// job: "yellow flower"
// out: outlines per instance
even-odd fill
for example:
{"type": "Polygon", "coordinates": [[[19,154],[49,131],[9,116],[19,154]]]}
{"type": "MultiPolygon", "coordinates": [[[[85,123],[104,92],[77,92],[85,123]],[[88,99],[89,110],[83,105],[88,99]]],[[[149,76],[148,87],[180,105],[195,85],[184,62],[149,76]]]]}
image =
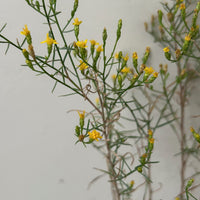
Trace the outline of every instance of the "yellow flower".
{"type": "Polygon", "coordinates": [[[150,47],[146,47],[146,52],[149,53],[150,51],[150,47]]]}
{"type": "Polygon", "coordinates": [[[98,107],[100,105],[100,101],[98,97],[95,99],[95,102],[98,107]]]}
{"type": "Polygon", "coordinates": [[[149,142],[150,144],[154,144],[154,138],[149,138],[149,142]]]}
{"type": "Polygon", "coordinates": [[[120,71],[123,73],[130,73],[130,67],[125,67],[120,71]]]}
{"type": "Polygon", "coordinates": [[[119,58],[119,53],[115,53],[115,57],[114,55],[115,59],[117,59],[119,58]]]}
{"type": "Polygon", "coordinates": [[[100,141],[97,139],[102,139],[102,137],[99,132],[94,129],[95,130],[93,130],[90,132],[88,132],[89,138],[93,140],[100,141]]]}
{"type": "Polygon", "coordinates": [[[157,78],[158,76],[158,72],[154,72],[153,75],[153,77],[157,78]]]}
{"type": "Polygon", "coordinates": [[[133,187],[134,183],[135,183],[133,179],[130,183],[130,186],[133,187]]]}
{"type": "Polygon", "coordinates": [[[165,47],[163,50],[165,53],[170,51],[169,48],[170,47],[165,47]]]}
{"type": "Polygon", "coordinates": [[[135,51],[132,56],[133,59],[138,59],[137,53],[135,51]]]}
{"type": "Polygon", "coordinates": [[[29,32],[28,28],[26,24],[25,27],[24,26],[23,31],[20,32],[21,34],[26,36],[30,35],[30,30],[29,32]]]}
{"type": "Polygon", "coordinates": [[[83,41],[78,41],[77,40],[76,45],[81,48],[86,48],[87,46],[86,47],[87,41],[87,40],[83,41]]]}
{"type": "Polygon", "coordinates": [[[80,63],[79,68],[81,71],[87,69],[88,67],[88,65],[86,63],[81,60],[80,59],[80,63]]]}
{"type": "Polygon", "coordinates": [[[180,198],[178,197],[176,197],[175,200],[180,200],[180,198]]]}
{"type": "Polygon", "coordinates": [[[52,38],[49,37],[49,33],[47,33],[46,38],[47,39],[41,42],[42,43],[47,43],[47,45],[58,44],[57,41],[52,38]]]}
{"type": "Polygon", "coordinates": [[[80,22],[78,18],[75,18],[74,21],[73,25],[75,25],[79,26],[82,22],[81,20],[80,22]]]}
{"type": "Polygon", "coordinates": [[[96,46],[94,45],[99,45],[99,43],[98,43],[94,40],[90,40],[91,45],[96,46]]]}
{"type": "Polygon", "coordinates": [[[191,36],[190,35],[186,35],[185,37],[185,41],[190,41],[191,40],[191,36]]]}
{"type": "Polygon", "coordinates": [[[150,75],[150,73],[151,75],[154,71],[153,67],[145,67],[145,70],[144,68],[145,73],[150,75]]]}
{"type": "Polygon", "coordinates": [[[85,117],[85,109],[82,113],[78,112],[80,119],[84,119],[85,117]]]}
{"type": "Polygon", "coordinates": [[[194,128],[192,127],[190,127],[190,130],[192,133],[195,132],[194,128]]]}
{"type": "Polygon", "coordinates": [[[122,57],[124,61],[128,61],[129,57],[127,53],[125,57],[122,57]]]}
{"type": "Polygon", "coordinates": [[[113,74],[112,77],[113,80],[116,80],[117,75],[115,74],[113,74]]]}
{"type": "Polygon", "coordinates": [[[181,4],[179,9],[182,10],[186,9],[185,8],[185,3],[183,3],[181,4]]]}
{"type": "Polygon", "coordinates": [[[153,132],[150,128],[148,131],[148,135],[151,136],[153,135],[153,132]]]}
{"type": "Polygon", "coordinates": [[[99,45],[96,50],[98,52],[102,52],[103,50],[102,45],[99,45]]]}

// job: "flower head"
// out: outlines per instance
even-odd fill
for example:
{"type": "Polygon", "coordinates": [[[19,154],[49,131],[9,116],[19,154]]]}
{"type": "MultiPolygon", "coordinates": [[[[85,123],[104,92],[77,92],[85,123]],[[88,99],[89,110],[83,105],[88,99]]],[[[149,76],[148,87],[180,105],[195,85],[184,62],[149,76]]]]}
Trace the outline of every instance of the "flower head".
{"type": "Polygon", "coordinates": [[[149,138],[149,142],[150,144],[154,144],[154,138],[149,138]]]}
{"type": "Polygon", "coordinates": [[[26,36],[30,35],[30,30],[29,32],[28,28],[26,24],[23,29],[24,30],[20,32],[21,34],[26,36]]]}
{"type": "Polygon", "coordinates": [[[190,35],[186,35],[185,37],[185,41],[190,41],[191,40],[191,36],[190,35]]]}
{"type": "Polygon", "coordinates": [[[78,112],[80,119],[84,119],[85,117],[85,109],[82,113],[78,112]]]}
{"type": "Polygon", "coordinates": [[[153,132],[150,128],[148,131],[148,135],[151,136],[153,135],[153,132]]]}
{"type": "Polygon", "coordinates": [[[146,52],[149,53],[150,53],[150,47],[146,47],[146,52]]]}
{"type": "Polygon", "coordinates": [[[153,67],[145,67],[144,72],[145,70],[145,74],[149,74],[149,75],[153,73],[154,71],[153,67]]]}
{"type": "Polygon", "coordinates": [[[181,4],[179,9],[182,10],[186,9],[185,8],[185,3],[183,3],[181,4]]]}
{"type": "Polygon", "coordinates": [[[158,72],[154,72],[153,75],[153,77],[157,78],[158,76],[158,72]]]}
{"type": "Polygon", "coordinates": [[[99,45],[96,50],[98,52],[102,52],[103,50],[102,45],[99,45]]]}
{"type": "Polygon", "coordinates": [[[75,26],[76,25],[78,26],[83,22],[78,20],[80,19],[76,18],[75,17],[73,25],[75,26]]]}
{"type": "Polygon", "coordinates": [[[88,65],[86,63],[81,60],[80,59],[80,63],[79,68],[81,71],[87,69],[88,67],[88,65]]]}
{"type": "Polygon", "coordinates": [[[102,137],[99,132],[94,129],[95,130],[93,130],[90,132],[88,132],[89,138],[93,140],[100,141],[98,140],[103,138],[102,137]]]}
{"type": "Polygon", "coordinates": [[[163,50],[165,53],[170,51],[169,48],[170,47],[166,47],[164,48],[163,49],[163,50]]]}
{"type": "Polygon", "coordinates": [[[116,80],[117,75],[115,74],[114,74],[111,76],[113,80],[116,80]]]}
{"type": "Polygon", "coordinates": [[[81,48],[86,48],[87,46],[86,47],[87,41],[87,40],[83,41],[78,41],[77,40],[76,45],[81,48]]]}
{"type": "Polygon", "coordinates": [[[47,33],[46,38],[47,39],[41,42],[42,43],[47,43],[47,45],[58,44],[57,41],[50,37],[49,38],[49,33],[47,33]]]}
{"type": "Polygon", "coordinates": [[[129,57],[127,53],[125,57],[123,57],[124,62],[125,61],[128,61],[129,57]]]}
{"type": "Polygon", "coordinates": [[[132,56],[133,59],[138,59],[137,53],[135,51],[132,56]]]}
{"type": "Polygon", "coordinates": [[[91,45],[96,46],[94,45],[99,45],[99,43],[98,43],[94,40],[90,40],[91,45]]]}
{"type": "Polygon", "coordinates": [[[123,73],[130,73],[130,67],[125,67],[120,71],[123,73]]]}

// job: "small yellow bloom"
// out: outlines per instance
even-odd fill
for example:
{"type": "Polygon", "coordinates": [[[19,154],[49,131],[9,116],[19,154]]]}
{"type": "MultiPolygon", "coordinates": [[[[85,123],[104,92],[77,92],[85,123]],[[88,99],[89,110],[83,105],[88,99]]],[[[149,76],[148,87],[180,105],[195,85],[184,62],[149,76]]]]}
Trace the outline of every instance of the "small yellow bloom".
{"type": "Polygon", "coordinates": [[[125,67],[120,71],[123,73],[130,73],[130,67],[125,67]]]}
{"type": "Polygon", "coordinates": [[[49,37],[49,33],[47,33],[46,38],[47,39],[41,42],[42,43],[47,43],[47,45],[58,44],[57,41],[52,38],[49,37]]]}
{"type": "Polygon", "coordinates": [[[112,77],[113,80],[116,80],[117,75],[115,74],[113,74],[112,77]]]}
{"type": "Polygon", "coordinates": [[[98,97],[95,99],[95,102],[98,107],[100,105],[100,101],[98,97]]]}
{"type": "Polygon", "coordinates": [[[102,45],[99,45],[96,50],[98,52],[102,52],[103,50],[102,45]]]}
{"type": "Polygon", "coordinates": [[[119,57],[119,53],[115,53],[115,59],[118,59],[119,57]]]}
{"type": "Polygon", "coordinates": [[[80,119],[84,119],[85,117],[85,109],[81,114],[78,110],[78,112],[80,119]]]}
{"type": "Polygon", "coordinates": [[[154,138],[149,138],[149,142],[150,144],[154,144],[154,138]]]}
{"type": "Polygon", "coordinates": [[[147,158],[147,153],[145,153],[141,156],[144,158],[147,158]]]}
{"type": "Polygon", "coordinates": [[[135,183],[133,179],[130,183],[130,186],[133,187],[134,183],[135,183]]]}
{"type": "Polygon", "coordinates": [[[75,25],[79,26],[82,22],[81,20],[80,22],[78,18],[75,18],[74,21],[73,25],[75,25]]]}
{"type": "Polygon", "coordinates": [[[190,130],[192,133],[195,132],[194,128],[192,127],[190,127],[190,130]]]}
{"type": "Polygon", "coordinates": [[[180,200],[180,198],[178,197],[176,197],[175,200],[180,200]]]}
{"type": "Polygon", "coordinates": [[[146,52],[149,53],[150,51],[150,47],[146,47],[146,52]]]}
{"type": "Polygon", "coordinates": [[[154,71],[153,67],[145,67],[145,70],[144,68],[145,73],[150,75],[150,73],[151,75],[154,71]]]}
{"type": "Polygon", "coordinates": [[[94,129],[95,130],[93,130],[90,132],[88,132],[89,138],[93,140],[100,141],[98,140],[103,138],[102,137],[99,132],[94,129]]]}
{"type": "Polygon", "coordinates": [[[133,59],[138,59],[138,56],[136,52],[134,52],[132,56],[133,59]]]}
{"type": "Polygon", "coordinates": [[[157,78],[158,76],[158,72],[154,72],[153,75],[153,77],[157,78]]]}
{"type": "Polygon", "coordinates": [[[134,74],[133,77],[133,79],[137,79],[138,78],[138,74],[134,74]]]}
{"type": "Polygon", "coordinates": [[[87,69],[88,67],[88,65],[86,63],[81,60],[80,59],[80,63],[79,68],[81,71],[87,69]]]}
{"type": "Polygon", "coordinates": [[[20,32],[21,34],[26,36],[30,35],[30,30],[29,32],[28,28],[26,24],[25,27],[24,26],[23,31],[20,32]]]}
{"type": "Polygon", "coordinates": [[[190,35],[186,35],[185,37],[185,41],[190,41],[191,40],[191,36],[190,35]]]}
{"type": "Polygon", "coordinates": [[[87,41],[87,40],[83,41],[78,41],[77,40],[76,45],[81,48],[86,48],[87,46],[86,47],[87,41]]]}
{"type": "Polygon", "coordinates": [[[182,3],[179,8],[180,10],[184,10],[185,8],[185,3],[182,3]]]}
{"type": "Polygon", "coordinates": [[[165,53],[170,51],[169,48],[170,47],[165,47],[163,50],[165,53]]]}
{"type": "Polygon", "coordinates": [[[127,53],[125,57],[122,57],[124,61],[128,61],[129,57],[127,53]]]}
{"type": "Polygon", "coordinates": [[[153,135],[153,132],[150,128],[148,131],[148,135],[151,136],[153,135]]]}
{"type": "Polygon", "coordinates": [[[94,40],[90,40],[91,45],[96,46],[94,45],[99,45],[99,43],[98,43],[94,40]]]}

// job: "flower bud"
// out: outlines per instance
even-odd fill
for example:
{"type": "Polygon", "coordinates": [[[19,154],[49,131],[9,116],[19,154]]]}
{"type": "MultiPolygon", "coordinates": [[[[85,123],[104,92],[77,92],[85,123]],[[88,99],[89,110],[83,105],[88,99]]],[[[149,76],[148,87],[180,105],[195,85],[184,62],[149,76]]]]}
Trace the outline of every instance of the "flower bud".
{"type": "Polygon", "coordinates": [[[162,24],[162,20],[163,14],[161,10],[158,10],[158,19],[161,26],[162,24]]]}
{"type": "Polygon", "coordinates": [[[106,28],[104,28],[102,36],[103,41],[104,45],[105,45],[107,37],[107,32],[106,28]]]}
{"type": "Polygon", "coordinates": [[[122,22],[121,18],[118,22],[117,36],[117,39],[118,41],[121,35],[122,22]]]}
{"type": "Polygon", "coordinates": [[[75,0],[74,2],[74,6],[72,11],[71,12],[71,17],[74,17],[76,11],[78,7],[78,0],[75,0]]]}
{"type": "Polygon", "coordinates": [[[26,59],[26,63],[33,71],[34,69],[32,63],[29,59],[26,59]]]}

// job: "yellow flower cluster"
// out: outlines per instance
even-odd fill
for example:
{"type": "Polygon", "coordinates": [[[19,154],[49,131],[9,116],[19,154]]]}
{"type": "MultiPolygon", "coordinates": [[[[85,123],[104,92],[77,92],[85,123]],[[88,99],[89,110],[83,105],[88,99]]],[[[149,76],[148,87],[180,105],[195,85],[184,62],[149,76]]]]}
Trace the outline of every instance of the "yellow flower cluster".
{"type": "Polygon", "coordinates": [[[103,138],[102,137],[99,132],[94,129],[95,130],[93,130],[90,132],[88,132],[89,138],[93,140],[100,141],[98,140],[103,138]]]}

